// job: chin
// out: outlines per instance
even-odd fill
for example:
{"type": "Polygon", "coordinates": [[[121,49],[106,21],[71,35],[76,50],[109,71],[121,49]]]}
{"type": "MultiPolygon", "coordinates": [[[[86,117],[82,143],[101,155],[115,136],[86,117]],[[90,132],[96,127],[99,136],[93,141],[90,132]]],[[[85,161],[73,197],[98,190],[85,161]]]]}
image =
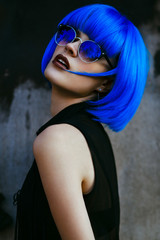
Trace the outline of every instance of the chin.
{"type": "Polygon", "coordinates": [[[61,73],[57,71],[52,67],[53,68],[47,67],[46,68],[44,72],[44,75],[47,80],[51,82],[57,81],[56,80],[57,78],[59,81],[62,76],[62,73],[61,73]]]}

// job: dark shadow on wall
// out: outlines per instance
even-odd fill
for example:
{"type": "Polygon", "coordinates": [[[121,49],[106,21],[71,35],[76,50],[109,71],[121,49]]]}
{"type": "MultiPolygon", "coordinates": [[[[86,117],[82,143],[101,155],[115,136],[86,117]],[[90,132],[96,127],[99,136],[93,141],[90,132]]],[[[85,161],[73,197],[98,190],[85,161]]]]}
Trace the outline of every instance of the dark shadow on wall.
{"type": "Polygon", "coordinates": [[[160,75],[160,48],[156,53],[154,57],[155,65],[155,76],[156,76],[160,75]]]}
{"type": "Polygon", "coordinates": [[[25,1],[17,0],[18,1],[10,0],[3,0],[0,4],[0,31],[1,33],[0,44],[0,99],[2,110],[8,111],[13,98],[13,92],[15,88],[29,78],[35,83],[35,87],[48,87],[48,85],[41,73],[41,59],[48,43],[56,30],[56,27],[58,23],[67,13],[76,8],[85,5],[95,3],[105,3],[117,7],[120,11],[126,15],[138,26],[143,23],[147,23],[153,19],[156,10],[154,8],[156,0],[139,0],[129,1],[125,0],[99,1],[89,1],[85,0],[77,1],[70,0],[52,1],[54,0],[37,1],[29,0],[25,1]]]}
{"type": "Polygon", "coordinates": [[[5,198],[1,192],[0,195],[0,232],[5,229],[9,227],[9,225],[10,227],[13,221],[10,215],[3,210],[2,206],[1,206],[3,202],[5,199],[5,198]]]}

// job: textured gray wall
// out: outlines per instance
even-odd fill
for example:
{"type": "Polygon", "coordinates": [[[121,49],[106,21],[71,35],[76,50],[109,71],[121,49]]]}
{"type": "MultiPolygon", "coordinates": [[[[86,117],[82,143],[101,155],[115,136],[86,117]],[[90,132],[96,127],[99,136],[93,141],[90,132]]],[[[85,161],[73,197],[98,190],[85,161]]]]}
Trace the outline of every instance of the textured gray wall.
{"type": "MultiPolygon", "coordinates": [[[[160,1],[155,5],[156,13],[152,21],[141,25],[140,29],[143,34],[149,49],[153,57],[153,62],[142,102],[135,116],[125,129],[119,133],[115,133],[107,129],[106,130],[109,134],[112,142],[116,160],[119,184],[119,189],[121,204],[121,230],[120,234],[122,240],[160,240],[160,189],[159,185],[160,181],[160,159],[159,155],[160,147],[160,73],[159,65],[160,59],[160,1]]],[[[0,149],[0,191],[5,195],[6,199],[2,207],[15,219],[15,208],[12,204],[12,196],[21,186],[27,172],[33,160],[32,145],[36,130],[51,117],[50,112],[50,90],[45,87],[38,87],[34,83],[33,79],[28,79],[14,88],[13,96],[9,110],[3,101],[0,103],[0,134],[1,138],[0,149]]],[[[13,233],[13,227],[11,227],[0,233],[0,240],[5,240],[12,239],[13,233]]],[[[9,71],[7,69],[2,80],[11,78],[9,71]]]]}

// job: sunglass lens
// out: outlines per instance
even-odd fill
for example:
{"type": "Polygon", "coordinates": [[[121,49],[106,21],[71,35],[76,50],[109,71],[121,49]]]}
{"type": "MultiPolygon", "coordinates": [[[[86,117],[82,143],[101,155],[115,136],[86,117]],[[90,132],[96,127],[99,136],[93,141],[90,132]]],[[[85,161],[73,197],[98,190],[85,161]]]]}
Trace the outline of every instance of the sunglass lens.
{"type": "Polygon", "coordinates": [[[69,26],[63,25],[65,26],[62,26],[59,28],[57,33],[56,36],[55,40],[58,45],[63,46],[64,46],[70,42],[72,42],[75,37],[75,31],[69,26]]]}
{"type": "Polygon", "coordinates": [[[99,45],[94,42],[90,40],[83,42],[80,46],[79,51],[79,55],[82,60],[86,62],[93,62],[97,60],[101,55],[101,50],[99,46],[99,45]]]}

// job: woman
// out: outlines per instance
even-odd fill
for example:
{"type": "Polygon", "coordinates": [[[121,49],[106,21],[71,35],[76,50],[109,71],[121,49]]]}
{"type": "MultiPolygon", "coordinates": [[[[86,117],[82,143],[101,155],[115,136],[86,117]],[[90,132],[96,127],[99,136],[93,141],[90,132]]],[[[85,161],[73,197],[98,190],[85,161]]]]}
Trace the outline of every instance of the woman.
{"type": "Polygon", "coordinates": [[[53,117],[38,130],[33,146],[35,160],[20,191],[15,195],[15,200],[18,204],[16,234],[15,238],[19,240],[41,239],[46,240],[55,239],[72,240],[119,240],[119,201],[116,171],[114,158],[110,142],[100,122],[105,124],[114,131],[121,131],[133,116],[138,107],[143,93],[148,71],[148,62],[147,51],[139,31],[126,17],[121,15],[116,9],[110,6],[101,4],[93,4],[78,9],[70,13],[59,23],[57,32],[53,37],[47,47],[42,60],[42,72],[52,87],[51,112],[53,117]]]}

